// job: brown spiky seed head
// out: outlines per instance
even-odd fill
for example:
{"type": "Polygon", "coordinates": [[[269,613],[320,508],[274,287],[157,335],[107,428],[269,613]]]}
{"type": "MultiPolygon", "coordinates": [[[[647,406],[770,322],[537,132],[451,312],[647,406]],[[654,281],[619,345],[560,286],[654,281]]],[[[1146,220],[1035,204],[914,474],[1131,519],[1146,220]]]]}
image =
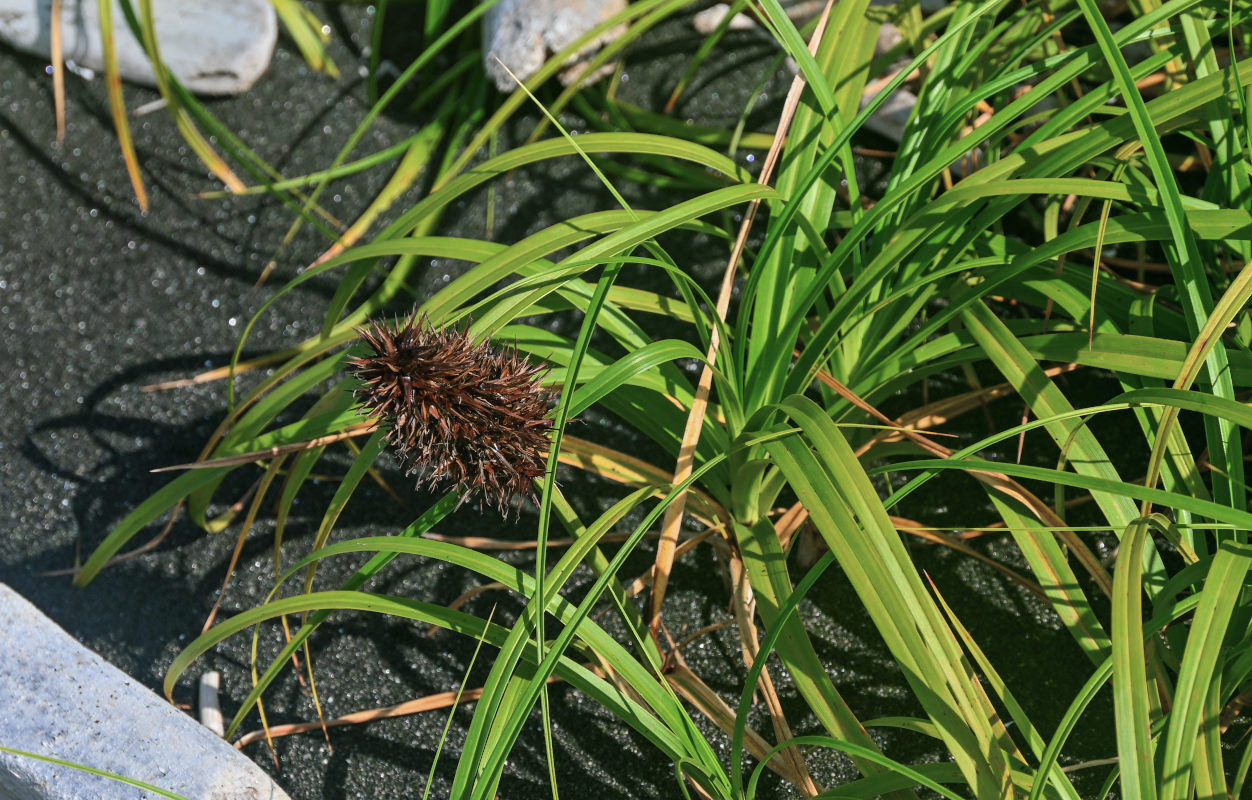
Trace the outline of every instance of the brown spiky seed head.
{"type": "Polygon", "coordinates": [[[377,320],[358,333],[374,353],[349,361],[363,385],[356,392],[366,410],[383,418],[390,427],[387,437],[409,475],[424,469],[425,473],[417,485],[458,491],[463,502],[474,495],[505,513],[513,496],[533,493],[534,482],[545,474],[552,422],[548,415],[552,397],[539,383],[547,369],[530,364],[513,348],[497,349],[484,342],[475,342],[463,331],[435,329],[426,318],[415,314],[402,325],[389,326],[377,320]]]}

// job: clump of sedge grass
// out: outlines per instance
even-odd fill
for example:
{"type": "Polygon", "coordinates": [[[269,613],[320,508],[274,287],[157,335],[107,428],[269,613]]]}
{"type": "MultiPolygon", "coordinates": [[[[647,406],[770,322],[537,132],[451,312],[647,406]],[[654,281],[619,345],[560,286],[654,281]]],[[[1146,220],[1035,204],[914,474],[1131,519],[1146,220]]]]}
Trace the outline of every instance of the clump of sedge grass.
{"type": "Polygon", "coordinates": [[[367,410],[382,417],[392,427],[386,436],[405,466],[407,476],[424,469],[426,475],[417,483],[433,489],[454,489],[464,501],[478,494],[480,510],[484,501],[505,514],[513,497],[533,494],[534,482],[545,473],[552,421],[548,415],[552,397],[539,383],[546,370],[527,361],[512,348],[499,350],[458,330],[441,330],[415,314],[402,325],[392,327],[377,321],[358,332],[374,353],[350,362],[362,384],[356,394],[367,410]]]}

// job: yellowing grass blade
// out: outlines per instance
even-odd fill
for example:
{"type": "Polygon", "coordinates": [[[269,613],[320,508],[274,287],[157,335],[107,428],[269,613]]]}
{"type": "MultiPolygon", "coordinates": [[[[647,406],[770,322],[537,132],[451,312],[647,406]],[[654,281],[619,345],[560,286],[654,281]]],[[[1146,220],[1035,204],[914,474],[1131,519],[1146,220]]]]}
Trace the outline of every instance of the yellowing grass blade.
{"type": "Polygon", "coordinates": [[[338,68],[325,51],[329,39],[329,34],[324,31],[324,26],[314,13],[294,0],[270,0],[277,14],[310,67],[333,78],[339,78],[338,68]]]}
{"type": "Polygon", "coordinates": [[[112,14],[112,0],[98,0],[98,13],[103,54],[106,88],[109,100],[110,110],[118,140],[137,202],[142,211],[149,210],[149,201],[140,170],[126,113],[116,52],[112,14]]]}
{"type": "Polygon", "coordinates": [[[241,191],[246,187],[217,153],[199,130],[171,84],[171,77],[161,58],[151,0],[140,0],[139,26],[144,47],[150,58],[159,91],[166,101],[179,131],[189,146],[209,169],[232,191],[241,191]]]}

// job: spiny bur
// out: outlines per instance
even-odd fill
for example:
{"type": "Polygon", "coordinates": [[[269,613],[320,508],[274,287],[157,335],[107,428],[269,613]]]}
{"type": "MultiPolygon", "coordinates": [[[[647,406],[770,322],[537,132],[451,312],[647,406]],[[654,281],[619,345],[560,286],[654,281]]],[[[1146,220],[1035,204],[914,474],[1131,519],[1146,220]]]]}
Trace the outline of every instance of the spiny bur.
{"type": "Polygon", "coordinates": [[[398,455],[408,475],[425,470],[417,486],[455,490],[463,501],[478,494],[480,510],[484,501],[505,514],[514,495],[534,495],[534,483],[545,474],[552,421],[548,415],[553,395],[540,386],[547,369],[531,364],[513,348],[497,349],[485,342],[474,342],[464,331],[435,329],[424,316],[412,315],[402,326],[375,321],[358,333],[373,353],[349,362],[363,385],[356,392],[366,410],[383,418],[391,426],[386,436],[398,455]]]}

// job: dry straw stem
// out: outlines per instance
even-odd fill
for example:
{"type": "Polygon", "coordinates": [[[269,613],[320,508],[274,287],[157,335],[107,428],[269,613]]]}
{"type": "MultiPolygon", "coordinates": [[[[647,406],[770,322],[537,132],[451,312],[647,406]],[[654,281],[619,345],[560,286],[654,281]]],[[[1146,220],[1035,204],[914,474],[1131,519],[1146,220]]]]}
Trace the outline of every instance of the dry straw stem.
{"type": "MultiPolygon", "coordinates": [[[[685,427],[672,481],[675,485],[687,479],[693,471],[695,450],[698,442],[712,384],[712,369],[720,344],[719,328],[713,325],[708,350],[685,427]]],[[[663,518],[655,563],[656,567],[651,602],[649,626],[653,638],[657,640],[664,595],[674,560],[679,530],[686,505],[687,492],[680,493],[667,509],[663,518]]],[[[774,139],[764,161],[758,184],[767,185],[772,178],[805,84],[802,73],[797,73],[787,96],[774,139]]],[[[717,317],[724,321],[728,310],[735,274],[760,204],[759,200],[753,200],[749,204],[725,271],[716,304],[717,317]]],[[[815,54],[825,31],[833,0],[827,0],[809,45],[810,52],[815,54]]]]}
{"type": "Polygon", "coordinates": [[[62,0],[51,0],[50,21],[50,51],[53,73],[54,103],[56,127],[56,141],[59,146],[65,140],[66,126],[65,70],[61,21],[62,0]]]}
{"type": "MultiPolygon", "coordinates": [[[[459,701],[465,703],[477,701],[482,696],[483,688],[475,688],[462,691],[447,691],[393,705],[354,712],[329,720],[276,725],[268,728],[268,738],[278,738],[300,733],[323,730],[333,727],[366,723],[379,720],[388,719],[450,707],[459,701]]],[[[267,738],[266,729],[248,732],[233,744],[237,750],[249,744],[267,738]]],[[[553,676],[548,679],[548,683],[562,682],[561,677],[553,676]]]]}
{"type": "Polygon", "coordinates": [[[379,421],[375,419],[370,419],[357,425],[352,426],[340,432],[319,437],[306,441],[281,445],[236,455],[185,463],[151,469],[153,473],[182,470],[211,468],[243,465],[302,451],[369,434],[375,430],[379,421]]]}

